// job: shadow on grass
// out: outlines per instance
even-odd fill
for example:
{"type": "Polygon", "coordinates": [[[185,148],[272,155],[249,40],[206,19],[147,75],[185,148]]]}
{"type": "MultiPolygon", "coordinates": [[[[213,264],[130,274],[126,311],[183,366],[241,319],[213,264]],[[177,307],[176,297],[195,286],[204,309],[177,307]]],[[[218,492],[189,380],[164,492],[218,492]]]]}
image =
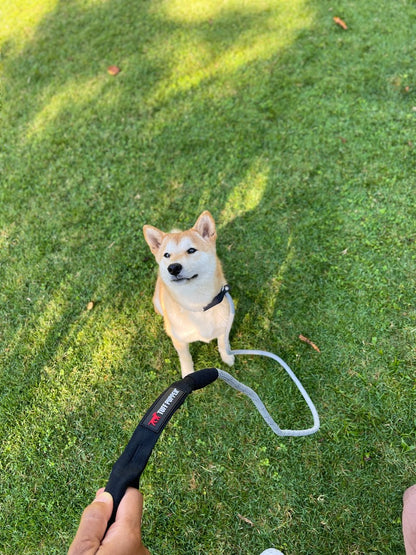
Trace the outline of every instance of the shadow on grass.
{"type": "MultiPolygon", "coordinates": [[[[196,23],[170,20],[148,2],[107,2],[86,7],[74,2],[59,2],[54,10],[47,14],[23,49],[13,56],[14,44],[9,42],[4,68],[10,94],[18,93],[10,111],[12,139],[20,146],[11,155],[3,193],[13,206],[7,220],[13,223],[10,253],[16,260],[20,257],[36,263],[29,269],[20,260],[15,267],[27,272],[26,280],[36,291],[36,313],[47,302],[57,283],[71,279],[67,302],[69,311],[50,333],[51,345],[60,346],[54,336],[64,338],[91,298],[113,298],[122,292],[128,295],[138,286],[148,292],[152,289],[147,281],[153,274],[153,262],[148,255],[140,233],[142,224],[149,221],[157,225],[167,217],[170,226],[187,221],[206,206],[219,214],[235,190],[245,181],[243,189],[252,189],[256,179],[253,166],[262,172],[263,132],[259,128],[258,103],[269,94],[262,87],[267,84],[269,68],[263,68],[267,55],[253,51],[263,58],[258,69],[254,58],[248,66],[237,57],[255,46],[258,28],[273,34],[271,9],[231,10],[217,13],[213,19],[196,23]],[[184,72],[171,91],[165,93],[161,84],[175,82],[174,73],[190,36],[206,58],[200,65],[198,80],[184,72]],[[232,75],[224,74],[224,89],[215,93],[215,81],[222,72],[221,61],[234,47],[236,60],[229,60],[232,75]],[[107,75],[106,67],[116,61],[123,71],[116,79],[107,75]],[[246,109],[244,99],[246,86],[251,86],[250,110],[246,109]],[[253,88],[250,82],[259,72],[263,73],[260,86],[253,88]]],[[[15,299],[23,305],[24,284],[22,280],[16,284],[15,299]]],[[[54,357],[53,348],[39,350],[40,360],[54,357]]],[[[5,267],[5,282],[14,280],[13,272],[5,267]]],[[[257,202],[267,204],[259,194],[257,202]]]]}
{"type": "MultiPolygon", "coordinates": [[[[11,41],[4,63],[8,127],[0,131],[10,139],[2,160],[6,170],[2,196],[12,207],[4,216],[11,265],[4,265],[1,273],[11,292],[4,308],[19,316],[4,333],[6,345],[22,329],[21,341],[28,345],[8,351],[5,360],[10,373],[6,404],[9,415],[5,443],[11,449],[10,468],[27,475],[31,456],[38,470],[46,457],[49,471],[26,483],[25,499],[9,500],[5,514],[27,511],[38,487],[43,491],[31,528],[37,542],[43,540],[36,523],[43,518],[50,529],[61,497],[66,497],[74,466],[95,460],[91,481],[98,487],[112,452],[124,444],[138,416],[166,383],[177,375],[176,355],[150,305],[156,270],[140,232],[144,222],[166,228],[191,225],[200,211],[209,207],[219,223],[219,251],[239,307],[232,337],[233,346],[266,348],[311,366],[305,372],[312,397],[325,396],[320,360],[311,360],[306,347],[294,345],[300,332],[331,349],[343,335],[348,315],[360,306],[354,296],[355,260],[346,259],[343,250],[366,247],[356,230],[366,224],[374,235],[366,251],[371,250],[388,221],[383,215],[365,220],[367,210],[377,203],[377,175],[385,171],[388,178],[398,171],[394,159],[402,155],[404,167],[412,167],[403,116],[398,114],[395,137],[380,147],[379,136],[369,137],[364,168],[362,132],[406,100],[384,80],[392,63],[380,55],[384,41],[378,34],[372,43],[359,43],[333,26],[332,16],[320,2],[292,3],[294,14],[287,5],[214,11],[210,18],[193,18],[152,3],[121,1],[83,5],[78,2],[60,2],[38,25],[33,36],[16,55],[11,41]],[[53,467],[77,441],[91,449],[72,453],[74,465],[53,467]],[[12,446],[14,434],[29,444],[23,463],[12,446]],[[62,283],[63,294],[54,314],[52,299],[62,283]],[[32,288],[33,308],[28,311],[25,282],[32,288]],[[115,78],[107,74],[107,66],[117,64],[122,70],[115,78]],[[367,71],[361,76],[357,60],[367,55],[367,71]],[[54,403],[61,409],[62,429],[52,408],[54,403]],[[94,300],[95,309],[88,314],[85,306],[94,300]],[[32,447],[29,442],[33,429],[38,438],[32,447]],[[44,498],[60,492],[48,505],[44,498]]],[[[324,455],[310,446],[311,456],[301,446],[292,448],[309,466],[314,455],[321,463],[324,455]]],[[[321,544],[335,550],[330,528],[320,531],[321,544]]],[[[197,363],[216,353],[205,346],[196,352],[197,363]]],[[[310,475],[305,471],[293,496],[299,496],[310,475]]],[[[71,534],[74,515],[85,500],[82,496],[66,524],[71,534]]],[[[352,329],[360,349],[367,330],[352,329]]],[[[282,395],[282,411],[293,412],[293,402],[282,395]]],[[[16,525],[12,545],[22,544],[21,533],[16,525]]],[[[251,490],[261,507],[262,485],[251,490]]],[[[371,275],[371,265],[365,269],[362,287],[371,275]]],[[[257,546],[256,539],[248,534],[247,545],[257,546]]],[[[329,373],[341,374],[334,360],[329,373]]],[[[337,539],[344,548],[354,540],[337,539]]],[[[185,548],[178,537],[177,553],[185,548]]],[[[288,514],[293,498],[286,497],[288,514]]],[[[193,425],[180,421],[189,431],[193,425]]],[[[400,207],[399,196],[391,201],[400,207]]],[[[386,254],[382,250],[374,265],[386,254]]]]}

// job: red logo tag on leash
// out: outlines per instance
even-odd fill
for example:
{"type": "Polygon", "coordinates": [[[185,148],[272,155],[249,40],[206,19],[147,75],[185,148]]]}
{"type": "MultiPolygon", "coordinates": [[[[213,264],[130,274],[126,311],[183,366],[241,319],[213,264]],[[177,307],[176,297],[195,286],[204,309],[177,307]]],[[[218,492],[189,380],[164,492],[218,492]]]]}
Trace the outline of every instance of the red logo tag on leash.
{"type": "Polygon", "coordinates": [[[186,394],[185,392],[175,387],[171,387],[157,400],[142,420],[141,425],[157,433],[160,431],[173,413],[182,403],[186,394]]]}
{"type": "Polygon", "coordinates": [[[161,417],[155,412],[154,412],[149,422],[149,426],[156,426],[157,422],[159,421],[161,417]]]}

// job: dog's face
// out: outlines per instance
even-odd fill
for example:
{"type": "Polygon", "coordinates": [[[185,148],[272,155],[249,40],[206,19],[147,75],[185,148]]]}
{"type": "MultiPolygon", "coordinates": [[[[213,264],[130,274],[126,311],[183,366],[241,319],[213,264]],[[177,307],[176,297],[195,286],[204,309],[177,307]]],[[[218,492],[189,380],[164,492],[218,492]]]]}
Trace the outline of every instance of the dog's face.
{"type": "Polygon", "coordinates": [[[152,226],[144,225],[143,230],[144,236],[159,266],[160,276],[168,286],[183,286],[189,283],[211,278],[216,268],[216,251],[215,247],[216,237],[215,223],[210,213],[206,210],[199,217],[193,228],[183,232],[177,232],[165,233],[152,226]]]}

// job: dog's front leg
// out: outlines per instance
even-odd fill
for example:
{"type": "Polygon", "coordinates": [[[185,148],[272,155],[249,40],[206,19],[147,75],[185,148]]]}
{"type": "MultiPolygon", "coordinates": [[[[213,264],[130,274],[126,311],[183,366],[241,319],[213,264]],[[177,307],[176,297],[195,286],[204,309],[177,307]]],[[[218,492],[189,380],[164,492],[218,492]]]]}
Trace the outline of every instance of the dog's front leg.
{"type": "Polygon", "coordinates": [[[225,338],[225,334],[219,337],[218,338],[218,348],[220,355],[222,359],[227,365],[231,366],[233,365],[235,360],[235,356],[228,351],[228,342],[225,338]]]}
{"type": "Polygon", "coordinates": [[[180,362],[181,368],[182,378],[194,371],[193,362],[192,357],[189,350],[189,343],[182,342],[172,339],[173,344],[178,354],[180,362]]]}

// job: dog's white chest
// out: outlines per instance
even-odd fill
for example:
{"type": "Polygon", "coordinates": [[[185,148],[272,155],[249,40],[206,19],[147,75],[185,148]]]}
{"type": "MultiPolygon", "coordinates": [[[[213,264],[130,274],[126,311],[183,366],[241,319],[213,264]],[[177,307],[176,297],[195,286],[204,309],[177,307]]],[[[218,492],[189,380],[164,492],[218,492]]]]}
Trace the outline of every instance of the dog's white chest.
{"type": "Polygon", "coordinates": [[[188,343],[196,341],[202,341],[207,343],[216,338],[223,333],[227,322],[227,316],[224,303],[224,306],[219,305],[205,312],[193,312],[183,309],[178,311],[174,320],[170,318],[170,330],[172,334],[177,340],[188,343]]]}

